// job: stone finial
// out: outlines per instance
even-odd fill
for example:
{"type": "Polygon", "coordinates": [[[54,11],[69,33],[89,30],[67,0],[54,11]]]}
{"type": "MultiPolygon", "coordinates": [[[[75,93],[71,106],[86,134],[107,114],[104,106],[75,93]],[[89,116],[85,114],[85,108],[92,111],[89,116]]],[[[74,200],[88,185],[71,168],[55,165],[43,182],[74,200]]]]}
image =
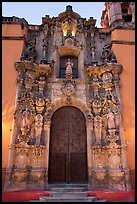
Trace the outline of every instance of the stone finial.
{"type": "Polygon", "coordinates": [[[73,12],[72,7],[71,5],[67,5],[66,8],[66,12],[73,12]]]}

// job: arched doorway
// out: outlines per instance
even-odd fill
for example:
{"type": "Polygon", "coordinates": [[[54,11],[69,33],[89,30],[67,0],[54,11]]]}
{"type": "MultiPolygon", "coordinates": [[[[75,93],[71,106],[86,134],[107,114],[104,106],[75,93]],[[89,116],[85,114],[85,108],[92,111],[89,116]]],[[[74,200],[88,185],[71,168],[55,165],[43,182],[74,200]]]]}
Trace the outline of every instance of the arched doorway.
{"type": "Polygon", "coordinates": [[[48,173],[49,177],[49,183],[83,183],[87,182],[87,144],[86,129],[85,118],[82,112],[77,108],[70,106],[60,107],[53,115],[52,118],[50,138],[49,161],[49,169],[48,173]]]}

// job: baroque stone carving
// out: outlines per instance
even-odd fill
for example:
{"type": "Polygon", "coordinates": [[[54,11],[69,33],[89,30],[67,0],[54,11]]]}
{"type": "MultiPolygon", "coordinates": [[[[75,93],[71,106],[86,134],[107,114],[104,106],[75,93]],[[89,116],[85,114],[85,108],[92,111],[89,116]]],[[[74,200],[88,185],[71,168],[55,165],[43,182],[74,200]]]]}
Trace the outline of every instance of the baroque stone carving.
{"type": "Polygon", "coordinates": [[[36,139],[35,145],[40,145],[41,133],[42,133],[43,121],[43,116],[41,114],[37,114],[36,116],[35,123],[36,139]]]}
{"type": "Polygon", "coordinates": [[[67,99],[67,101],[66,101],[68,104],[71,103],[70,98],[75,92],[75,86],[76,88],[75,80],[72,79],[73,77],[72,69],[73,65],[72,61],[71,63],[69,58],[68,61],[66,64],[66,78],[62,85],[62,92],[66,95],[67,99]]]}
{"type": "Polygon", "coordinates": [[[117,62],[116,58],[114,54],[111,50],[111,46],[108,44],[106,44],[103,48],[101,53],[101,57],[102,57],[105,63],[117,63],[117,62]]]}
{"type": "Polygon", "coordinates": [[[108,116],[107,114],[108,122],[108,129],[112,129],[115,128],[115,120],[114,113],[110,110],[112,109],[108,109],[108,116]]]}
{"type": "Polygon", "coordinates": [[[99,144],[97,145],[101,144],[101,140],[102,128],[102,119],[100,115],[96,115],[94,118],[94,128],[96,139],[96,144],[99,144]]]}
{"type": "Polygon", "coordinates": [[[24,50],[21,57],[21,61],[25,60],[29,60],[30,61],[35,62],[35,61],[37,57],[37,53],[35,48],[36,44],[36,37],[33,37],[31,35],[29,40],[28,40],[26,49],[24,49],[24,50]]]}
{"type": "MultiPolygon", "coordinates": [[[[75,125],[76,118],[72,117],[72,125],[70,129],[74,136],[70,143],[71,150],[79,151],[83,151],[83,144],[87,145],[88,182],[94,187],[124,189],[129,188],[129,176],[126,172],[127,168],[125,160],[126,156],[123,150],[124,142],[120,95],[120,79],[119,75],[122,70],[122,66],[116,63],[116,59],[111,48],[111,37],[109,32],[99,29],[95,27],[96,20],[91,17],[88,21],[72,10],[71,6],[68,6],[65,12],[61,13],[56,17],[51,18],[47,15],[42,18],[42,25],[28,25],[28,36],[26,39],[26,46],[19,61],[15,63],[15,68],[19,73],[16,81],[17,85],[17,90],[12,137],[12,146],[10,149],[11,153],[8,172],[7,186],[12,190],[16,188],[24,189],[45,187],[45,183],[48,183],[48,171],[50,131],[51,124],[53,124],[52,117],[55,111],[63,106],[75,106],[81,109],[86,119],[86,125],[80,128],[75,125]],[[70,60],[63,66],[66,67],[66,79],[58,78],[60,56],[74,56],[78,58],[78,76],[75,81],[72,73],[73,64],[70,60]],[[79,137],[86,130],[87,141],[83,142],[79,137]],[[80,140],[81,146],[78,145],[77,140],[80,140]]],[[[64,148],[68,148],[68,143],[65,143],[65,136],[66,130],[61,134],[57,132],[58,126],[56,126],[56,133],[60,135],[60,139],[55,142],[55,150],[60,150],[64,151],[64,148]]],[[[63,116],[60,123],[65,124],[63,116]]]]}
{"type": "Polygon", "coordinates": [[[40,97],[36,99],[36,109],[37,113],[42,113],[44,109],[45,103],[44,99],[41,97],[40,97]]]}

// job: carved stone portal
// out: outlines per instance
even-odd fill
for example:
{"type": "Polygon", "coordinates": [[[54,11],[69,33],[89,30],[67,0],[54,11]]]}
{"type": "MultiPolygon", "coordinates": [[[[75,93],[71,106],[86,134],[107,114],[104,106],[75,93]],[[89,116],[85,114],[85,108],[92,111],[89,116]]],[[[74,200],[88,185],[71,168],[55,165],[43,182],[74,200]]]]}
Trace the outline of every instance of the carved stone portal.
{"type": "MultiPolygon", "coordinates": [[[[87,169],[88,177],[88,183],[94,188],[120,189],[130,189],[130,175],[127,163],[126,148],[124,137],[120,91],[120,78],[119,76],[122,71],[122,66],[118,64],[111,49],[111,35],[102,30],[100,33],[95,26],[96,20],[91,17],[88,21],[72,10],[71,6],[68,6],[65,12],[59,14],[57,18],[44,17],[42,20],[42,25],[38,26],[28,25],[28,36],[24,50],[21,57],[21,61],[15,62],[15,68],[19,73],[16,81],[17,85],[17,92],[16,101],[11,139],[11,143],[9,147],[10,153],[8,166],[6,172],[5,190],[34,189],[44,189],[48,181],[50,173],[49,165],[50,139],[50,135],[51,127],[54,121],[56,134],[61,125],[63,131],[60,136],[56,135],[55,149],[52,151],[58,150],[65,142],[66,137],[63,136],[68,133],[71,146],[66,148],[72,149],[71,156],[74,149],[79,151],[80,156],[83,150],[82,141],[86,141],[84,144],[85,149],[81,160],[79,156],[74,155],[71,168],[75,170],[75,165],[77,168],[77,176],[81,174],[79,170],[80,161],[84,164],[81,168],[87,169]],[[62,118],[56,127],[56,121],[52,120],[55,111],[64,106],[73,106],[81,110],[85,121],[81,126],[80,118],[70,114],[70,118],[62,118]],[[76,57],[78,61],[76,69],[70,60],[63,66],[66,68],[65,79],[59,76],[60,61],[61,57],[66,57],[69,56],[76,57]],[[64,130],[65,119],[70,121],[68,131],[64,130]],[[73,73],[74,69],[78,70],[78,75],[74,81],[73,73]],[[80,135],[84,134],[83,139],[80,139],[80,135]],[[73,140],[70,139],[73,134],[73,140]],[[76,124],[80,124],[78,128],[76,124]]],[[[60,168],[57,168],[55,172],[60,172],[60,168]]],[[[58,163],[52,163],[57,167],[58,163]]]]}

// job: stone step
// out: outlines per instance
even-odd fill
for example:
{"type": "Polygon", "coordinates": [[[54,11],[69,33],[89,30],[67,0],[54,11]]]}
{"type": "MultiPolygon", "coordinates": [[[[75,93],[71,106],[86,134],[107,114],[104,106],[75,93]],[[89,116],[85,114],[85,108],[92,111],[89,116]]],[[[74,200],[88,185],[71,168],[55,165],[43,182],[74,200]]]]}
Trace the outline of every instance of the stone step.
{"type": "Polygon", "coordinates": [[[94,202],[91,200],[79,200],[73,199],[75,200],[55,200],[41,201],[42,202],[64,202],[62,203],[67,202],[74,202],[72,203],[77,202],[94,202]]]}
{"type": "Polygon", "coordinates": [[[81,192],[89,190],[85,187],[81,188],[82,187],[72,187],[74,188],[68,187],[64,188],[60,187],[61,188],[57,187],[54,187],[50,188],[50,191],[55,192],[81,192]]]}
{"type": "Polygon", "coordinates": [[[93,195],[94,196],[88,196],[88,192],[89,186],[87,184],[83,185],[83,184],[78,185],[78,184],[73,185],[71,184],[57,185],[53,184],[55,185],[48,185],[49,193],[50,193],[49,196],[44,196],[44,195],[39,196],[39,200],[31,200],[28,202],[106,202],[108,201],[104,199],[100,199],[93,195]]]}
{"type": "Polygon", "coordinates": [[[75,196],[78,197],[76,196],[81,197],[87,197],[87,192],[51,192],[50,195],[52,197],[60,197],[71,196],[75,196]]]}
{"type": "Polygon", "coordinates": [[[49,184],[45,186],[45,190],[50,190],[58,188],[57,189],[59,188],[60,189],[65,189],[65,188],[69,189],[80,188],[86,190],[88,190],[90,186],[87,184],[49,184]]]}
{"type": "Polygon", "coordinates": [[[45,201],[39,200],[30,200],[27,202],[43,202],[45,201]]]}
{"type": "Polygon", "coordinates": [[[80,197],[76,196],[78,197],[71,195],[73,196],[59,197],[52,197],[40,196],[39,199],[40,200],[47,202],[58,202],[58,201],[62,202],[60,201],[64,202],[68,201],[69,202],[76,202],[74,201],[85,202],[83,201],[88,202],[92,202],[98,199],[97,198],[96,196],[88,197],[80,197]]]}
{"type": "Polygon", "coordinates": [[[92,202],[109,202],[105,199],[98,199],[96,200],[92,202]]]}
{"type": "Polygon", "coordinates": [[[107,200],[103,199],[92,200],[88,199],[90,200],[70,200],[72,201],[68,200],[64,201],[66,200],[52,200],[48,201],[47,199],[47,201],[41,200],[30,200],[27,202],[107,202],[107,200]]]}

